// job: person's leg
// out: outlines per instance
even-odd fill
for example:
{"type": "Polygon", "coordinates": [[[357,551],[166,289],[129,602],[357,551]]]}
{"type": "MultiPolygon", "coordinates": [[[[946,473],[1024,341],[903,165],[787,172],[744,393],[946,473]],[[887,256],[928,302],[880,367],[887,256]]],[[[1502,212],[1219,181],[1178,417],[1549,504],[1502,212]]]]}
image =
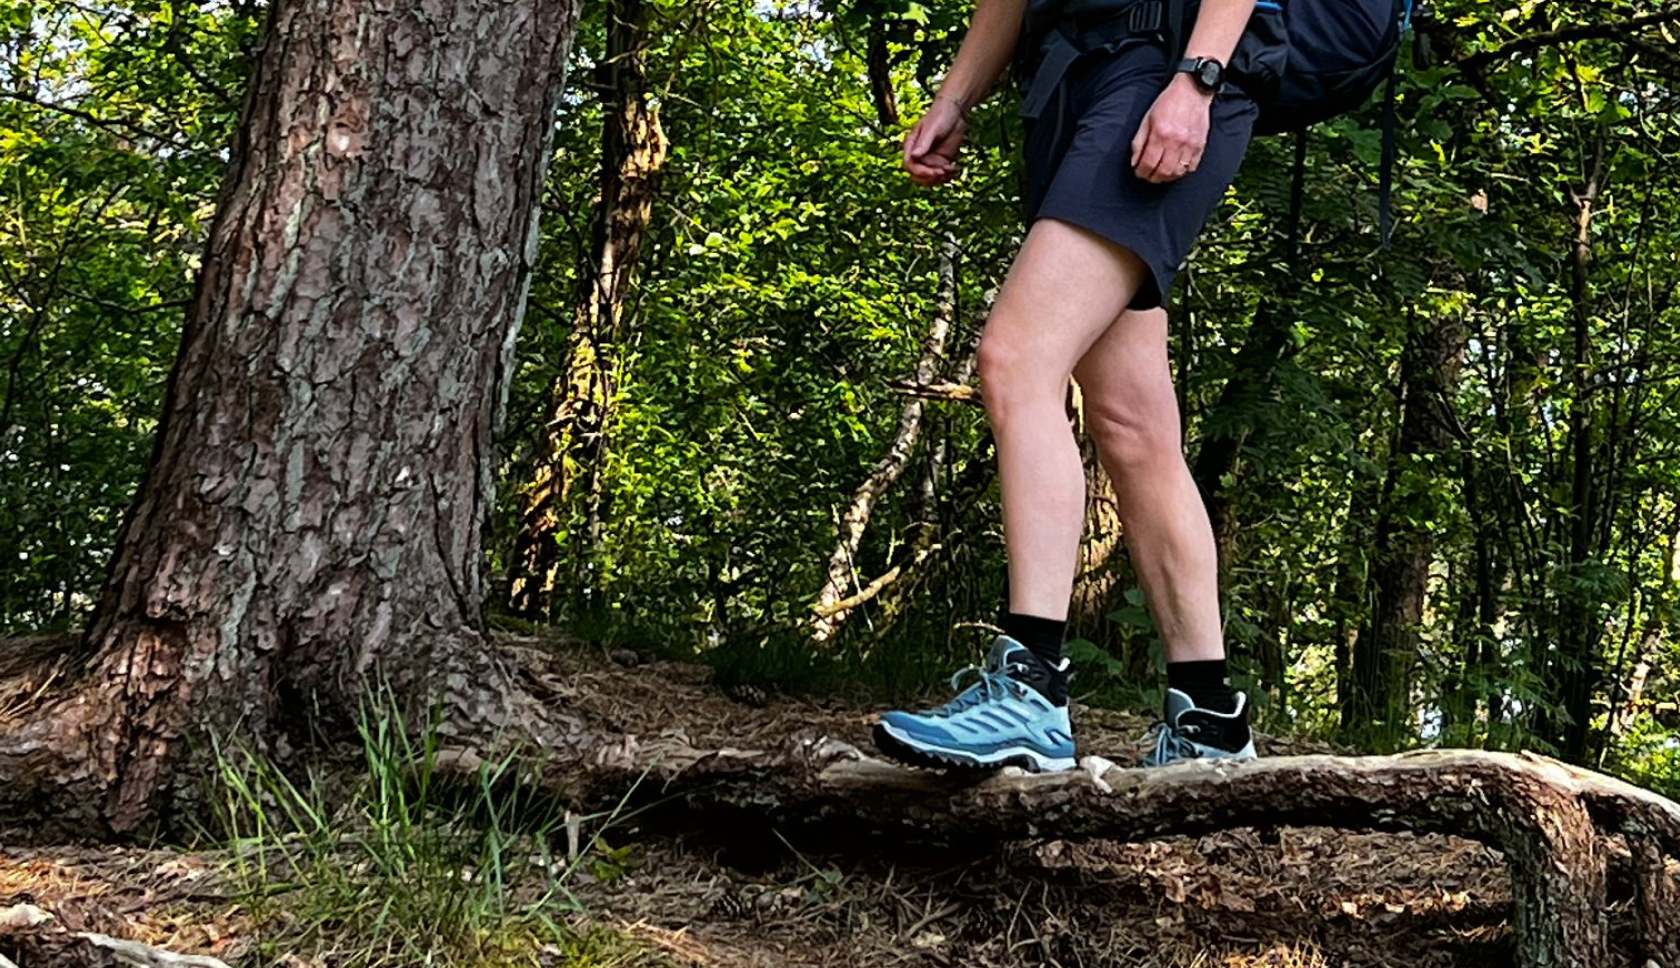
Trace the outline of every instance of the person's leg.
{"type": "Polygon", "coordinates": [[[1065,621],[1072,590],[1085,514],[1084,465],[1065,410],[1073,367],[1114,322],[1141,286],[1149,269],[1131,251],[1063,221],[1042,219],[1034,223],[998,294],[979,347],[980,388],[997,445],[1009,579],[1009,612],[1065,621]]]}
{"type": "MultiPolygon", "coordinates": [[[[993,429],[999,461],[1010,584],[1010,613],[979,681],[942,707],[924,712],[889,711],[874,727],[874,741],[886,755],[918,766],[984,768],[1013,764],[1037,771],[1074,768],[1075,750],[1067,706],[1065,665],[1050,660],[1007,631],[1013,623],[1030,630],[1065,622],[1084,519],[1084,472],[1065,407],[1072,368],[1137,292],[1148,270],[1131,251],[1063,221],[1035,220],[1001,289],[982,336],[978,362],[982,394],[993,429]]],[[[1049,642],[1059,650],[1059,633],[1049,642]]]]}
{"type": "Polygon", "coordinates": [[[1208,516],[1183,454],[1178,407],[1169,364],[1165,310],[1127,311],[1092,345],[1073,371],[1082,391],[1086,422],[1114,488],[1127,547],[1166,651],[1169,691],[1165,715],[1170,725],[1150,763],[1163,764],[1187,756],[1253,756],[1253,744],[1247,721],[1246,697],[1233,693],[1227,681],[1218,596],[1217,549],[1208,516]]]}
{"type": "Polygon", "coordinates": [[[1163,309],[1125,312],[1086,352],[1073,371],[1082,391],[1086,424],[1113,485],[1127,547],[1164,645],[1168,663],[1224,659],[1224,651],[1218,601],[1216,548],[1209,518],[1184,456],[1179,411],[1168,359],[1167,316],[1163,309]]]}

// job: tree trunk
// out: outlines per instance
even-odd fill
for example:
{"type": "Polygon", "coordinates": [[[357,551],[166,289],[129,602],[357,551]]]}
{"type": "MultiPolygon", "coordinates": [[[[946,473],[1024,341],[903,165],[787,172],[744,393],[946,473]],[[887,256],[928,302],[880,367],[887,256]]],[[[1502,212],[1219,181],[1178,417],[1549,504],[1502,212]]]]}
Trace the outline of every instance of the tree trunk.
{"type": "Polygon", "coordinates": [[[1277,368],[1289,348],[1290,330],[1286,316],[1268,300],[1259,306],[1234,364],[1234,370],[1213,406],[1201,423],[1226,428],[1217,434],[1202,438],[1192,470],[1206,506],[1216,541],[1221,571],[1221,587],[1226,586],[1226,572],[1232,559],[1232,546],[1238,530],[1232,502],[1233,487],[1225,486],[1224,479],[1236,471],[1243,446],[1253,430],[1252,418],[1242,416],[1256,412],[1260,401],[1272,392],[1277,368]]]}
{"type": "Polygon", "coordinates": [[[411,723],[438,702],[449,733],[481,736],[525,713],[510,672],[482,640],[482,529],[493,498],[493,438],[534,257],[538,209],[563,66],[577,17],[572,2],[431,0],[408,4],[291,0],[273,5],[167,397],[150,470],[122,531],[109,580],[74,668],[32,720],[0,734],[0,814],[38,813],[82,834],[168,826],[193,802],[211,737],[238,733],[280,756],[294,745],[342,734],[375,676],[388,680],[411,723]]]}
{"type": "Polygon", "coordinates": [[[1125,604],[1127,561],[1124,552],[1124,533],[1117,496],[1086,423],[1083,391],[1075,382],[1074,424],[1085,471],[1086,512],[1069,615],[1069,634],[1112,649],[1111,634],[1120,630],[1106,617],[1125,604]]]}
{"type": "MultiPolygon", "coordinates": [[[[621,803],[625,788],[643,789],[631,801],[656,801],[685,828],[710,817],[729,816],[736,825],[753,816],[778,829],[814,828],[837,843],[891,844],[1096,838],[1132,842],[1167,836],[1193,836],[1230,828],[1323,825],[1344,829],[1437,832],[1477,838],[1503,850],[1511,876],[1518,964],[1537,968],[1608,964],[1607,873],[1611,835],[1647,837],[1641,855],[1662,860],[1680,848],[1680,805],[1619,781],[1538,757],[1459,750],[1423,751],[1388,757],[1286,756],[1236,764],[1201,761],[1155,769],[1121,769],[1098,757],[1087,757],[1076,771],[1031,775],[954,776],[891,766],[869,758],[851,746],[802,729],[758,736],[751,747],[697,748],[676,734],[627,738],[590,764],[545,764],[538,782],[575,803],[609,806],[621,803]]],[[[1649,933],[1659,930],[1675,887],[1650,862],[1639,902],[1658,906],[1640,913],[1649,933]]],[[[445,751],[439,769],[472,782],[481,759],[445,751]]]]}
{"type": "Polygon", "coordinates": [[[887,26],[884,14],[877,13],[870,16],[867,31],[866,63],[872,99],[875,106],[878,120],[883,127],[890,130],[899,127],[900,119],[891,73],[893,65],[888,44],[887,26]]]}
{"type": "Polygon", "coordinates": [[[1347,511],[1339,541],[1336,578],[1331,604],[1334,621],[1334,663],[1336,679],[1336,705],[1340,727],[1347,731],[1353,723],[1353,653],[1359,646],[1362,626],[1369,612],[1371,559],[1370,552],[1375,511],[1380,499],[1380,482],[1373,477],[1362,477],[1355,480],[1349,494],[1347,511]]]}
{"type": "MultiPolygon", "coordinates": [[[[1571,483],[1568,519],[1569,566],[1576,573],[1589,566],[1596,555],[1595,533],[1600,504],[1594,484],[1592,321],[1590,274],[1592,222],[1607,170],[1607,136],[1601,132],[1596,146],[1593,166],[1581,191],[1575,195],[1575,232],[1570,242],[1569,279],[1573,344],[1570,373],[1571,393],[1568,446],[1571,457],[1571,483]]],[[[1581,591],[1572,589],[1561,598],[1559,614],[1560,647],[1551,659],[1548,679],[1563,714],[1562,721],[1542,711],[1536,731],[1555,740],[1564,759],[1583,763],[1587,757],[1592,697],[1600,683],[1598,602],[1585,600],[1581,591]]]]}
{"type": "Polygon", "coordinates": [[[598,545],[603,512],[602,471],[627,300],[633,276],[651,224],[654,195],[670,149],[655,107],[650,101],[646,71],[647,11],[644,0],[615,0],[609,7],[606,55],[599,64],[598,83],[605,99],[601,140],[600,192],[591,227],[591,250],[580,270],[581,291],[560,375],[551,390],[551,412],[544,449],[533,472],[511,560],[511,607],[516,614],[536,618],[550,616],[561,579],[561,548],[575,496],[583,498],[581,540],[570,542],[573,550],[586,552],[598,545]]]}
{"type": "Polygon", "coordinates": [[[1465,342],[1465,327],[1458,317],[1442,316],[1425,325],[1412,327],[1402,357],[1402,413],[1397,444],[1392,455],[1374,542],[1373,605],[1370,622],[1353,649],[1349,725],[1356,731],[1379,734],[1388,743],[1402,742],[1410,736],[1411,688],[1421,652],[1421,628],[1434,549],[1429,483],[1454,447],[1457,423],[1453,407],[1465,342]]]}

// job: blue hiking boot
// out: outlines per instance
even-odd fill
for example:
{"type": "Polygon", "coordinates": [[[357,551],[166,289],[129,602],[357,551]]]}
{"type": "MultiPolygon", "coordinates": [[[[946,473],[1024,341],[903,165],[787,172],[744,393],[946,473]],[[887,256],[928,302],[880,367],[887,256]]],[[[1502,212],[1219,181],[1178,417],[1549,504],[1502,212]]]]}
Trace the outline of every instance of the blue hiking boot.
{"type": "Polygon", "coordinates": [[[1236,692],[1236,708],[1230,712],[1219,712],[1197,707],[1191,697],[1182,691],[1168,688],[1165,700],[1164,719],[1157,723],[1154,749],[1139,764],[1143,767],[1162,766],[1188,759],[1220,759],[1249,760],[1257,757],[1249,725],[1246,693],[1236,692]]]}
{"type": "Polygon", "coordinates": [[[891,711],[874,726],[874,742],[884,754],[907,764],[938,769],[989,769],[1012,765],[1034,772],[1066,770],[1077,766],[1066,702],[1059,705],[1046,696],[1065,697],[1066,658],[1059,668],[1051,668],[1015,639],[1000,634],[995,640],[985,668],[970,666],[953,675],[952,688],[959,688],[965,676],[978,675],[978,679],[943,706],[921,713],[891,711]]]}

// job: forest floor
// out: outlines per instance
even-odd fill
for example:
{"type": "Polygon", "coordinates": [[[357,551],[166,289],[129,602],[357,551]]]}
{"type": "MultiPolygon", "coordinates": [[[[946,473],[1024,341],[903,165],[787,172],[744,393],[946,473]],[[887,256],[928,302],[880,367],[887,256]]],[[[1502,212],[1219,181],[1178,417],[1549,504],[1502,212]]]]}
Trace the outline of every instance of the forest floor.
{"type": "MultiPolygon", "coordinates": [[[[689,830],[640,827],[632,816],[609,825],[564,885],[577,904],[567,917],[582,932],[605,930],[625,942],[612,957],[587,962],[730,968],[795,965],[871,968],[890,966],[1137,966],[1143,968],[1497,967],[1512,964],[1509,888],[1498,852],[1453,836],[1352,833],[1327,829],[1244,830],[1141,844],[1082,842],[963,843],[911,850],[715,824],[689,830]]],[[[226,875],[226,852],[79,846],[0,848],[0,954],[29,950],[21,932],[95,932],[178,952],[217,956],[234,967],[335,968],[342,960],[301,954],[256,957],[254,940],[264,929],[226,875]],[[55,920],[33,927],[22,924],[38,909],[55,920]]],[[[558,650],[546,684],[569,698],[581,716],[643,736],[679,733],[697,746],[719,748],[752,736],[815,728],[865,747],[873,711],[838,701],[725,695],[704,668],[575,646],[558,650]]],[[[1122,762],[1141,748],[1149,720],[1100,710],[1079,709],[1082,750],[1122,762]]],[[[1312,747],[1261,737],[1261,753],[1305,752],[1312,747]]],[[[567,964],[564,952],[497,964],[567,964]]]]}

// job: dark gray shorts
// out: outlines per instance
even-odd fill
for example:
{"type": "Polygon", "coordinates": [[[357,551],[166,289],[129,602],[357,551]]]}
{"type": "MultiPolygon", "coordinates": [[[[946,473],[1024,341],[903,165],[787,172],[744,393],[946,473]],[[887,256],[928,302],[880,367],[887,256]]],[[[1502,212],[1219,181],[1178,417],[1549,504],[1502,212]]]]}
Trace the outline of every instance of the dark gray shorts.
{"type": "Polygon", "coordinates": [[[1233,180],[1248,146],[1258,109],[1248,96],[1229,84],[1213,101],[1208,143],[1197,171],[1159,186],[1137,178],[1131,164],[1131,142],[1143,118],[1172,75],[1164,47],[1138,43],[1112,53],[1093,53],[1072,64],[1041,118],[1026,121],[1025,155],[1027,180],[1025,207],[1027,225],[1039,218],[1053,218],[1077,225],[1133,251],[1150,267],[1151,277],[1129,305],[1133,310],[1165,306],[1173,279],[1200,231],[1233,180]]]}

